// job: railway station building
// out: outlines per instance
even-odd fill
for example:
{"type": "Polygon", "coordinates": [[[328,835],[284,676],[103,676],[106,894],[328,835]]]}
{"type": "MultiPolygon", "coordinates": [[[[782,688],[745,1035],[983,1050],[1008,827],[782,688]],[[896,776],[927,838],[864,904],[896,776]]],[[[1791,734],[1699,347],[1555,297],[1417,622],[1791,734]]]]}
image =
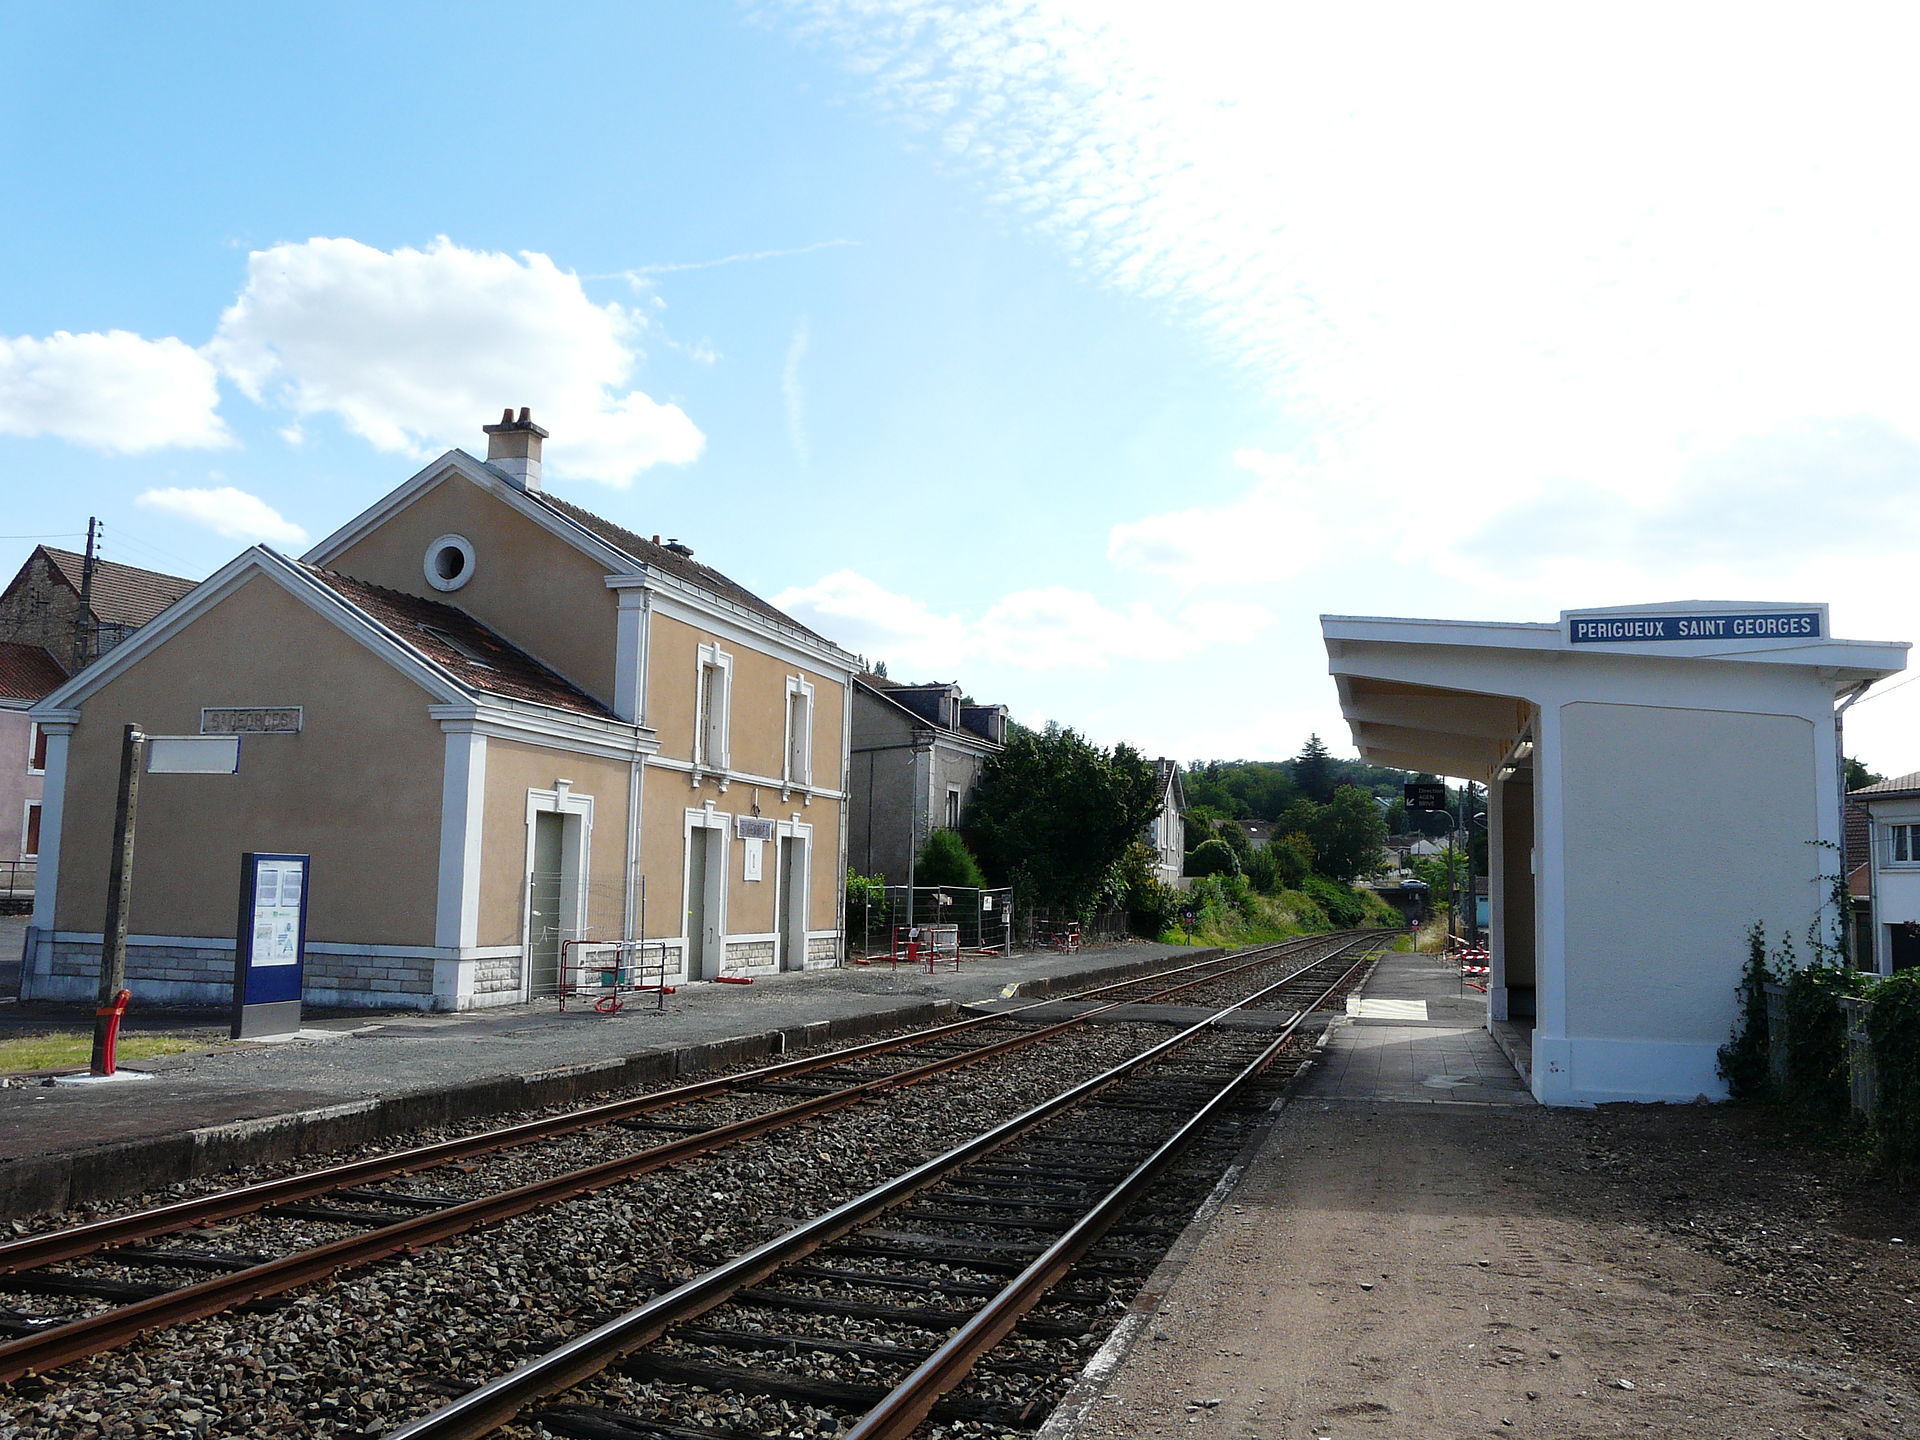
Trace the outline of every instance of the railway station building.
{"type": "Polygon", "coordinates": [[[1555,1106],[1725,1097],[1715,1055],[1731,1032],[1748,931],[1758,921],[1776,942],[1790,935],[1804,960],[1810,934],[1840,941],[1831,891],[1842,864],[1841,712],[1875,682],[1904,668],[1906,643],[1833,639],[1825,605],[1681,602],[1564,612],[1555,624],[1322,616],[1322,633],[1343,711],[1363,759],[1457,777],[1488,786],[1491,947],[1488,1024],[1522,1063],[1537,1099],[1555,1106]]]}
{"type": "Polygon", "coordinates": [[[315,1004],[450,1010],[509,1004],[556,993],[572,943],[643,941],[670,983],[833,965],[842,953],[849,689],[859,660],[672,543],[635,534],[545,491],[541,475],[542,430],[523,412],[489,428],[489,460],[450,450],[298,559],[257,546],[234,559],[137,633],[41,700],[31,714],[47,738],[40,860],[21,991],[26,998],[89,999],[97,986],[122,726],[162,735],[239,734],[239,772],[229,775],[148,774],[141,779],[127,972],[136,1000],[224,1004],[231,995],[240,859],[247,851],[311,856],[304,998],[315,1004]]]}

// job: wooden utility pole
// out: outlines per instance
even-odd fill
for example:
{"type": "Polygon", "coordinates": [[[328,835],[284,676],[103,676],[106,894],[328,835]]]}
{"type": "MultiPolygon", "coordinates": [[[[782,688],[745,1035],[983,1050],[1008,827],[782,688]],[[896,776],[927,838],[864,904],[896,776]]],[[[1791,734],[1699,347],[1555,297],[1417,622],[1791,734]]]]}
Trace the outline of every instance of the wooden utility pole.
{"type": "Polygon", "coordinates": [[[124,729],[111,864],[108,884],[100,975],[99,995],[90,1067],[94,1075],[108,1075],[110,1013],[125,982],[126,953],[139,778],[147,738],[136,724],[128,723],[124,729]]]}
{"type": "Polygon", "coordinates": [[[97,517],[90,517],[86,548],[84,556],[78,609],[75,619],[70,671],[77,672],[89,663],[93,630],[91,603],[96,560],[97,517]]]}

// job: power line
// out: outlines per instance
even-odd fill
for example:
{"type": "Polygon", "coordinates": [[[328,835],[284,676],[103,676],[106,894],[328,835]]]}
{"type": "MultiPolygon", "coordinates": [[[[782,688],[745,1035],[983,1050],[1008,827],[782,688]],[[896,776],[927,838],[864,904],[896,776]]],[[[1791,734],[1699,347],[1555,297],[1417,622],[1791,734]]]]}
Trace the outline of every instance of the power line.
{"type": "Polygon", "coordinates": [[[56,538],[81,538],[86,532],[58,532],[47,534],[34,534],[0,535],[0,541],[9,540],[40,540],[56,538]]]}
{"type": "Polygon", "coordinates": [[[1862,696],[1855,704],[1856,709],[1858,704],[1869,703],[1920,679],[1919,672],[1881,690],[1872,691],[1862,696]]]}

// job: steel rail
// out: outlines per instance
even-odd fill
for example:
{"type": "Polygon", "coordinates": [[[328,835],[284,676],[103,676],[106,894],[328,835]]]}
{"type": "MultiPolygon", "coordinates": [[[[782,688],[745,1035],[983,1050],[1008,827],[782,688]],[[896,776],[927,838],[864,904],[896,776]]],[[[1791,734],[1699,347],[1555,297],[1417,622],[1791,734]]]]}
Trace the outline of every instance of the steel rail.
{"type": "MultiPolygon", "coordinates": [[[[461,1137],[370,1157],[0,1243],[0,1276],[82,1257],[113,1245],[145,1240],[345,1188],[394,1177],[691,1103],[735,1088],[798,1075],[913,1046],[995,1023],[1044,1005],[1087,998],[1243,958],[1247,951],[1129,980],[1120,981],[918,1031],[698,1081],[623,1100],[607,1102],[557,1116],[542,1117],[461,1137]]],[[[1158,998],[1282,958],[1262,953],[1263,957],[1157,994],[1158,998]]],[[[1281,942],[1262,951],[1286,948],[1295,942],[1281,942]]],[[[1303,944],[1327,936],[1302,937],[1303,944]]]]}
{"type": "Polygon", "coordinates": [[[840,1440],[906,1440],[943,1396],[959,1385],[978,1362],[1065,1276],[1183,1152],[1193,1144],[1214,1118],[1271,1065],[1311,1011],[1349,982],[1374,956],[1370,953],[1360,959],[1278,1033],[1270,1044],[1087,1212],[958,1329],[850,1429],[840,1440]]]}
{"type": "Polygon", "coordinates": [[[148,1331],[212,1315],[365,1263],[416,1250],[469,1230],[576,1197],[817,1116],[850,1107],[888,1091],[1053,1038],[1130,1001],[1114,1001],[1057,1022],[884,1076],[529,1184],[421,1214],[58,1325],[32,1335],[0,1343],[0,1384],[30,1373],[42,1373],[116,1347],[148,1331]]]}
{"type": "Polygon", "coordinates": [[[666,1331],[726,1302],[730,1297],[835,1240],[967,1164],[1012,1142],[1054,1117],[1076,1107],[1214,1027],[1228,1015],[1285,986],[1343,952],[1376,937],[1362,935],[1334,952],[1218,1011],[1106,1071],[1076,1085],[946,1152],[676,1287],[387,1434],[383,1440],[478,1440],[514,1417],[528,1405],[592,1378],[621,1356],[661,1337],[666,1331]]]}

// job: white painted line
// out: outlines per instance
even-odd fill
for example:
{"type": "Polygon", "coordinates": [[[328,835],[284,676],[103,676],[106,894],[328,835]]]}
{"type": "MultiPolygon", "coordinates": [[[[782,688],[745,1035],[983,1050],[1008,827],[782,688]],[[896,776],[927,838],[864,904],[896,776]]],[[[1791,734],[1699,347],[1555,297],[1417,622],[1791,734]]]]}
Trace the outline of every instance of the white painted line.
{"type": "Polygon", "coordinates": [[[1349,995],[1346,1002],[1348,1015],[1360,1018],[1371,1018],[1417,1020],[1424,1021],[1428,1019],[1427,1002],[1420,1000],[1402,1000],[1367,998],[1349,995]]]}

